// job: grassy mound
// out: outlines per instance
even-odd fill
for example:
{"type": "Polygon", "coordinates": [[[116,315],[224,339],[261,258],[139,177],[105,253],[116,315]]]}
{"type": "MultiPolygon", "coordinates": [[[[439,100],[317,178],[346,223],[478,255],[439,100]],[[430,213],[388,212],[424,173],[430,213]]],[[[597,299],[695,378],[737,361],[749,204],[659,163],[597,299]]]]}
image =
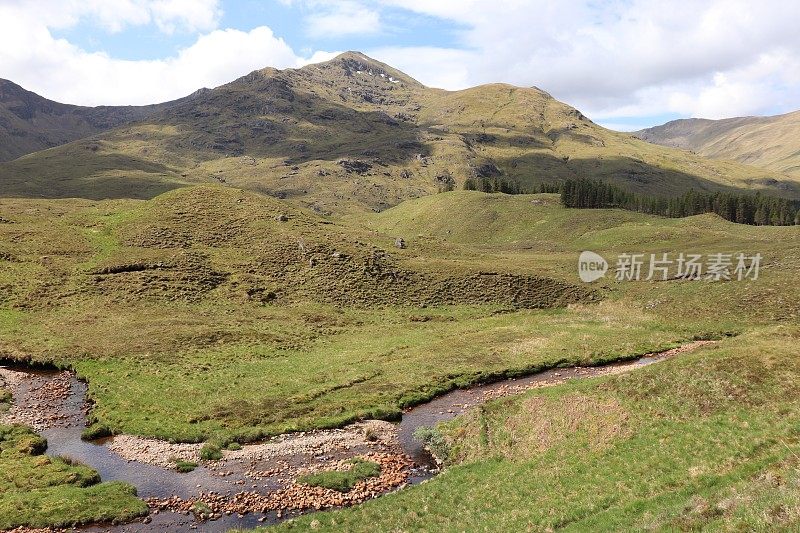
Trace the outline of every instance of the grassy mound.
{"type": "Polygon", "coordinates": [[[348,492],[355,486],[357,482],[373,477],[379,476],[381,472],[380,464],[358,458],[348,461],[350,468],[345,471],[333,470],[320,472],[303,476],[298,479],[298,482],[307,485],[326,488],[342,492],[348,492]]]}
{"type": "Polygon", "coordinates": [[[338,224],[294,208],[279,200],[222,187],[193,187],[171,192],[145,203],[64,204],[59,212],[50,214],[51,204],[33,202],[37,215],[31,215],[28,202],[5,201],[6,209],[21,211],[16,223],[0,226],[0,243],[13,257],[0,293],[13,306],[46,307],[83,299],[101,298],[120,303],[153,302],[248,301],[258,304],[283,304],[310,300],[322,303],[356,306],[497,304],[521,308],[548,308],[596,298],[592,291],[565,281],[473,263],[446,269],[427,268],[409,261],[412,251],[391,248],[395,239],[348,225],[338,224]],[[48,226],[57,220],[59,238],[51,234],[48,226]]]}
{"type": "Polygon", "coordinates": [[[136,498],[135,490],[126,483],[101,483],[97,472],[85,466],[72,464],[69,460],[41,455],[46,447],[46,441],[28,429],[20,426],[0,426],[0,516],[0,529],[10,529],[18,527],[67,527],[101,521],[128,520],[147,514],[147,505],[136,498]]]}

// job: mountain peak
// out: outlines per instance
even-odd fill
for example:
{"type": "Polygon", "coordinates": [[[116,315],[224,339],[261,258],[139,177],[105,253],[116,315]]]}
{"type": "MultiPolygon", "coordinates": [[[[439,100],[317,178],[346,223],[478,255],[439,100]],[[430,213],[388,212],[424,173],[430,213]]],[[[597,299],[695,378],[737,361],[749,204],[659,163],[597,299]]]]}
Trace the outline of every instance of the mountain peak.
{"type": "Polygon", "coordinates": [[[7,102],[13,100],[17,101],[24,99],[30,99],[34,97],[44,100],[44,98],[24,89],[23,87],[9,80],[0,78],[0,102],[7,102]]]}
{"type": "Polygon", "coordinates": [[[369,76],[378,77],[389,83],[402,84],[415,87],[424,87],[424,85],[405,73],[377,60],[357,51],[349,51],[340,54],[331,60],[319,64],[309,65],[304,68],[316,68],[322,70],[335,69],[339,69],[343,70],[346,76],[369,76]]]}

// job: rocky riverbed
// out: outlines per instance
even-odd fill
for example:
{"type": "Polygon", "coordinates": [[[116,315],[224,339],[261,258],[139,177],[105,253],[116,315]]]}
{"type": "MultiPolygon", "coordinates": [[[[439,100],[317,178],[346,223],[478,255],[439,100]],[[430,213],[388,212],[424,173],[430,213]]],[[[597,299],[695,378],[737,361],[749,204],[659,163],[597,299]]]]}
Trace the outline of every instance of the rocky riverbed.
{"type": "MultiPolygon", "coordinates": [[[[596,367],[554,369],[526,377],[454,391],[406,411],[400,424],[377,421],[364,421],[339,429],[283,435],[258,444],[247,445],[238,450],[224,450],[222,460],[200,461],[200,445],[171,443],[127,435],[116,436],[101,443],[88,443],[80,440],[88,408],[85,401],[86,385],[69,372],[37,370],[16,366],[0,368],[0,379],[14,396],[13,406],[0,416],[0,422],[26,424],[48,438],[48,454],[65,455],[96,468],[104,481],[118,480],[132,483],[151,508],[151,515],[134,524],[82,528],[86,531],[224,531],[280,521],[310,511],[353,505],[432,477],[437,469],[431,456],[412,435],[419,426],[431,426],[454,417],[488,400],[534,388],[557,385],[571,379],[622,373],[693,350],[711,341],[695,341],[669,351],[648,355],[632,361],[596,367]],[[381,464],[381,475],[358,482],[348,493],[298,483],[299,476],[326,470],[341,470],[356,456],[381,464]],[[181,475],[174,468],[177,459],[199,463],[198,469],[181,475]]],[[[32,533],[37,530],[18,529],[15,533],[32,533]]]]}
{"type": "Polygon", "coordinates": [[[199,444],[180,444],[126,435],[117,436],[95,443],[81,441],[80,435],[85,425],[88,406],[85,401],[86,386],[67,371],[29,369],[16,365],[0,367],[0,379],[13,394],[13,404],[9,410],[0,414],[0,423],[29,425],[48,439],[48,454],[66,456],[96,468],[104,481],[118,480],[131,483],[151,508],[151,515],[135,524],[81,528],[86,531],[225,531],[234,527],[249,527],[278,521],[309,511],[356,504],[404,486],[412,480],[433,475],[414,464],[403,452],[398,439],[398,425],[376,420],[359,422],[344,428],[283,435],[257,444],[247,445],[238,450],[224,450],[222,460],[201,462],[199,444]],[[359,482],[347,493],[305,485],[297,481],[300,476],[325,470],[343,469],[346,461],[358,457],[381,464],[380,475],[359,482]],[[181,474],[176,471],[176,460],[199,463],[195,471],[181,474]]]}

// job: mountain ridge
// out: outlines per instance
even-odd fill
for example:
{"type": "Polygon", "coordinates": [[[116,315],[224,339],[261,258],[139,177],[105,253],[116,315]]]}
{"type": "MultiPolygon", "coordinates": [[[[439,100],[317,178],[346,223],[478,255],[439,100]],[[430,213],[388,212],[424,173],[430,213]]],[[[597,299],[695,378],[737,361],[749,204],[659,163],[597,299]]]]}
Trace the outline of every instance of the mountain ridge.
{"type": "Polygon", "coordinates": [[[721,159],[728,159],[800,177],[800,118],[800,110],[773,116],[749,116],[715,120],[694,118],[671,121],[662,125],[637,131],[633,134],[643,140],[657,144],[692,151],[706,157],[721,159]]]}
{"type": "Polygon", "coordinates": [[[198,93],[173,101],[142,106],[96,106],[92,107],[61,103],[48,99],[28,90],[9,80],[0,78],[0,162],[9,161],[34,152],[50,148],[103,132],[116,127],[143,119],[178,102],[194,97],[198,93]]]}
{"type": "Polygon", "coordinates": [[[324,214],[366,209],[379,211],[409,199],[460,186],[468,178],[507,179],[533,191],[542,183],[554,184],[570,178],[589,176],[615,182],[634,191],[671,195],[693,188],[703,190],[751,189],[800,198],[800,181],[782,174],[728,162],[716,162],[681,151],[659,147],[594,124],[578,110],[557,100],[541,89],[489,84],[458,91],[429,88],[396,69],[356,52],[346,52],[329,61],[294,69],[259,69],[214,89],[202,90],[141,119],[0,165],[0,195],[12,196],[108,198],[149,198],[172,188],[199,183],[222,183],[293,201],[324,214]]]}

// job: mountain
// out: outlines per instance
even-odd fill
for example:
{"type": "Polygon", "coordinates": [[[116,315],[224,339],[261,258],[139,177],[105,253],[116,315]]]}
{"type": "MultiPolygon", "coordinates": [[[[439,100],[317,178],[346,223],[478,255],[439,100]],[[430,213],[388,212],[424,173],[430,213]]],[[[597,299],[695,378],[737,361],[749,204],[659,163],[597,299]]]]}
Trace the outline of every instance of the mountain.
{"type": "Polygon", "coordinates": [[[767,117],[743,117],[720,120],[694,119],[674,120],[663,125],[642,130],[634,133],[638,138],[660,145],[690,150],[704,156],[717,159],[727,159],[800,177],[800,111],[787,114],[767,117]]]}
{"type": "Polygon", "coordinates": [[[514,180],[528,189],[582,175],[611,180],[638,192],[677,194],[691,188],[708,190],[746,188],[800,198],[800,180],[775,172],[730,162],[716,162],[679,150],[661,147],[598,126],[575,109],[560,102],[542,90],[494,84],[453,92],[429,88],[399,71],[359,53],[350,51],[328,62],[288,70],[263,69],[150,114],[141,120],[0,165],[0,196],[112,198],[150,198],[172,188],[201,183],[222,183],[290,200],[323,213],[384,209],[400,202],[462,184],[469,176],[514,180]]]}
{"type": "Polygon", "coordinates": [[[26,154],[60,145],[147,117],[153,113],[167,107],[173,103],[144,106],[112,106],[86,107],[64,104],[49,100],[27,90],[8,80],[0,79],[0,161],[9,161],[26,154]]]}

